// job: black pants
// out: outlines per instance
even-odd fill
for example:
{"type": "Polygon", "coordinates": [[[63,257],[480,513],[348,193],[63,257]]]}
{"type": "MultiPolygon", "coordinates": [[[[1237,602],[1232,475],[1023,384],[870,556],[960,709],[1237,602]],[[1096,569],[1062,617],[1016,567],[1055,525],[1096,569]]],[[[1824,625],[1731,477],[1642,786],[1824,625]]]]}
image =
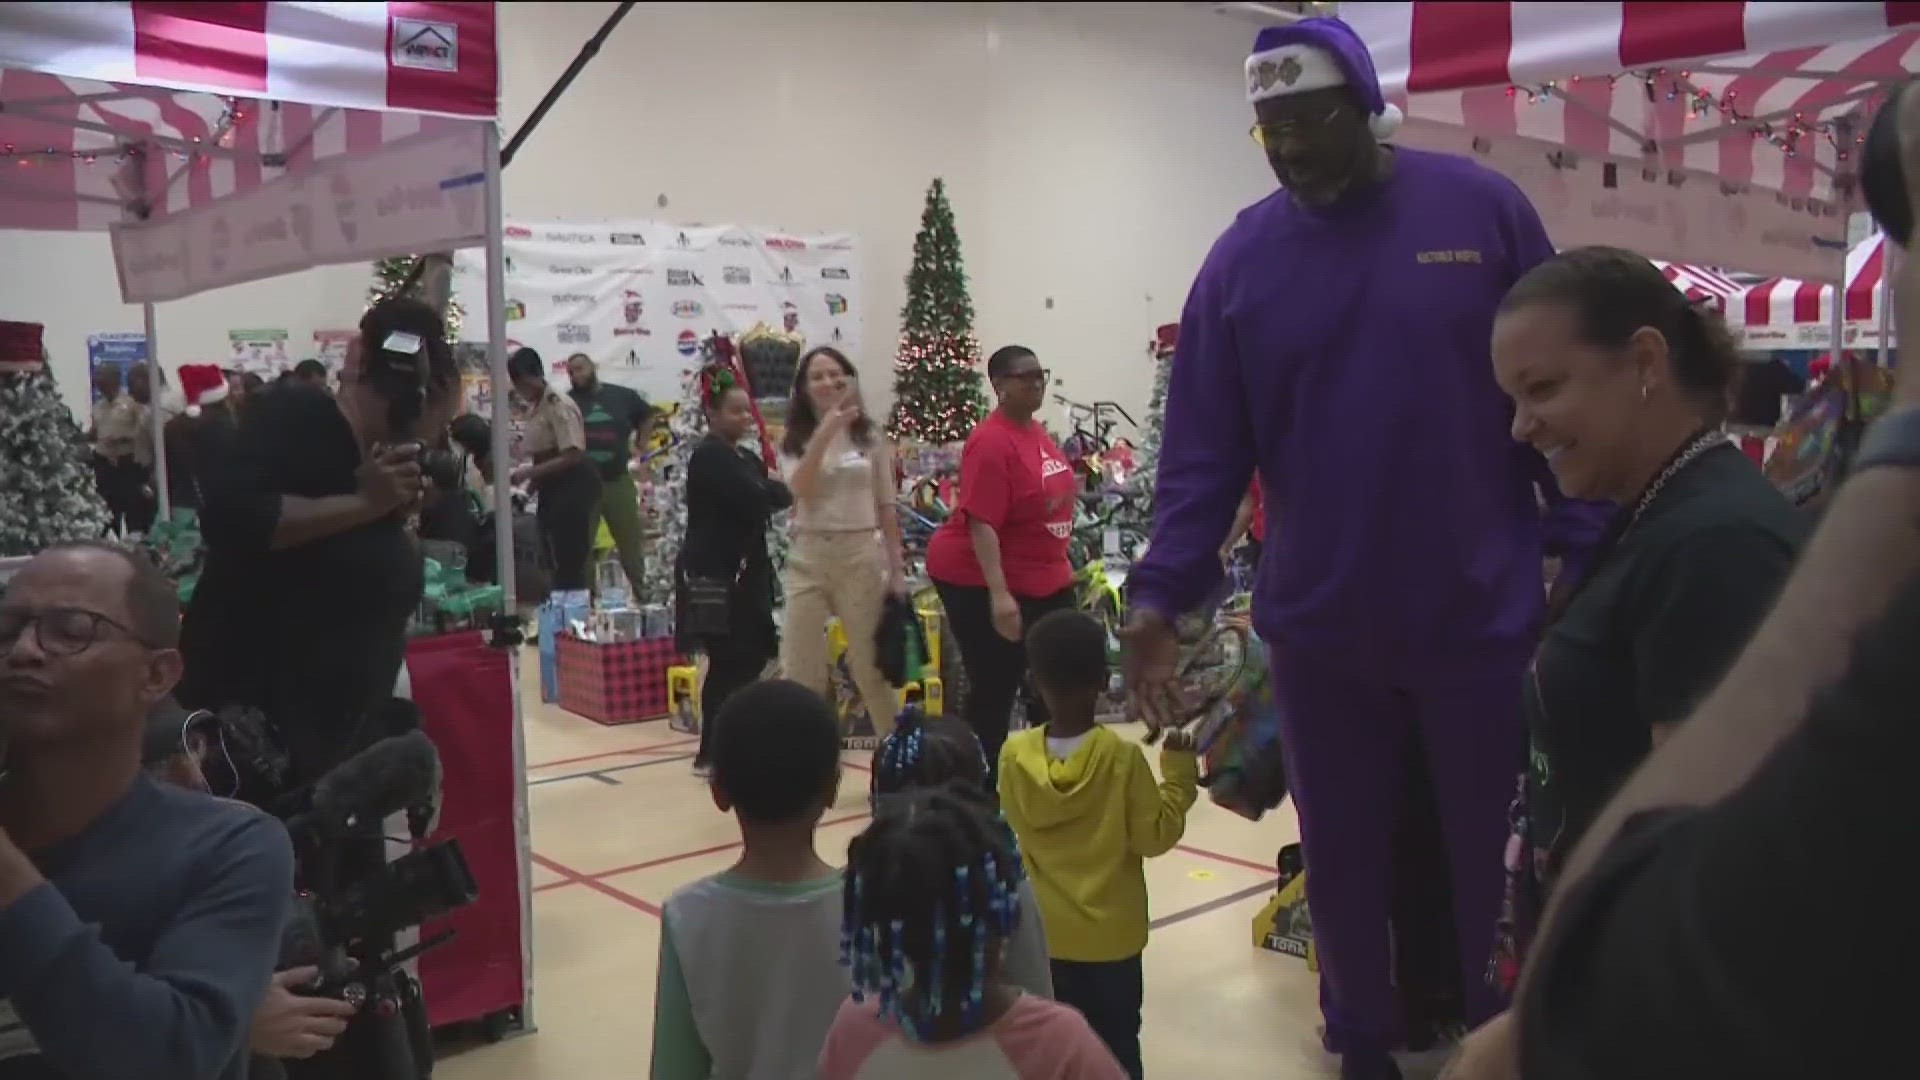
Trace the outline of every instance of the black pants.
{"type": "Polygon", "coordinates": [[[750,649],[734,648],[728,641],[716,639],[707,651],[708,670],[701,687],[701,728],[696,764],[710,764],[711,739],[721,707],[732,693],[753,683],[764,669],[769,658],[763,646],[756,642],[750,649]]]}
{"type": "Polygon", "coordinates": [[[1140,1045],[1141,1016],[1143,999],[1143,974],[1142,957],[1137,955],[1127,960],[1091,963],[1051,959],[1050,963],[1055,999],[1076,1008],[1133,1080],[1141,1080],[1144,1074],[1140,1045]]]}
{"type": "MultiPolygon", "coordinates": [[[[1000,752],[1008,734],[1010,716],[1016,693],[1025,691],[1028,725],[1041,726],[1049,719],[1045,705],[1028,682],[1024,643],[1006,641],[993,626],[988,588],[935,583],[944,610],[948,629],[958,645],[968,681],[968,692],[962,707],[964,717],[979,737],[989,765],[990,790],[997,790],[997,774],[1000,752]]],[[[1048,612],[1075,607],[1074,589],[1069,588],[1042,598],[1018,598],[1023,628],[1030,627],[1048,612]]]]}
{"type": "Polygon", "coordinates": [[[157,512],[157,498],[147,492],[152,470],[131,459],[112,460],[96,455],[92,462],[98,492],[110,515],[108,532],[114,534],[143,533],[150,529],[157,512]]]}
{"type": "Polygon", "coordinates": [[[584,590],[591,587],[592,528],[600,493],[600,481],[592,466],[585,463],[544,480],[539,487],[536,514],[541,534],[553,557],[552,589],[561,591],[584,590]]]}

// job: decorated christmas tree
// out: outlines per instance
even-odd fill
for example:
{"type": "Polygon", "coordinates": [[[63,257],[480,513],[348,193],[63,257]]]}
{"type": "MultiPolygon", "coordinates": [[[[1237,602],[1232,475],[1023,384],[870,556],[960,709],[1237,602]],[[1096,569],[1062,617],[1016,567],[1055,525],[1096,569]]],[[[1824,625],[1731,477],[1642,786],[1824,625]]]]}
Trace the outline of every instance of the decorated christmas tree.
{"type": "Polygon", "coordinates": [[[1163,432],[1165,404],[1178,330],[1176,323],[1159,327],[1155,340],[1148,346],[1148,353],[1154,365],[1153,381],[1142,440],[1136,454],[1136,498],[1133,503],[1142,520],[1127,522],[1144,533],[1150,533],[1152,499],[1163,432]]]}
{"type": "Polygon", "coordinates": [[[0,322],[0,460],[6,463],[0,470],[0,557],[31,555],[55,544],[104,536],[110,516],[97,491],[82,434],[43,361],[38,325],[0,322]]]}
{"type": "MultiPolygon", "coordinates": [[[[413,256],[398,256],[376,261],[374,265],[375,279],[368,289],[367,300],[368,307],[391,296],[414,293],[437,307],[437,297],[426,295],[434,291],[428,278],[435,274],[436,267],[423,267],[417,276],[414,270],[419,259],[413,256]]],[[[461,306],[448,297],[444,309],[448,342],[457,342],[464,312],[461,306]]]]}
{"type": "Polygon", "coordinates": [[[987,414],[978,342],[973,333],[973,316],[953,215],[942,180],[935,178],[928,192],[919,233],[915,239],[913,265],[907,277],[907,299],[902,315],[902,333],[895,361],[895,403],[886,429],[892,438],[936,445],[961,441],[987,414]]]}

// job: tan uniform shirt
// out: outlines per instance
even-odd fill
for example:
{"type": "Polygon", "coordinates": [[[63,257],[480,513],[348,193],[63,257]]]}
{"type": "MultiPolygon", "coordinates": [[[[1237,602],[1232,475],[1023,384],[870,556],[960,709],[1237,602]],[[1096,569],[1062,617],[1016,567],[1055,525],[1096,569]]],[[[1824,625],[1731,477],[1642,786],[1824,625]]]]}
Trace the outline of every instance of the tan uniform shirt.
{"type": "MultiPolygon", "coordinates": [[[[882,510],[893,506],[892,465],[886,442],[877,438],[872,446],[862,449],[843,433],[829,446],[821,462],[816,489],[809,498],[795,498],[794,529],[800,532],[847,532],[870,531],[878,527],[882,510]]],[[[782,454],[781,463],[783,474],[790,484],[803,458],[782,454]]]]}
{"type": "Polygon", "coordinates": [[[96,451],[100,456],[116,461],[122,461],[135,456],[136,442],[141,427],[140,406],[128,395],[122,392],[109,401],[96,402],[91,409],[96,451]]]}
{"type": "Polygon", "coordinates": [[[586,443],[583,417],[578,407],[572,400],[549,383],[539,401],[535,403],[525,425],[524,440],[525,451],[531,460],[537,463],[568,450],[585,450],[586,443]]]}

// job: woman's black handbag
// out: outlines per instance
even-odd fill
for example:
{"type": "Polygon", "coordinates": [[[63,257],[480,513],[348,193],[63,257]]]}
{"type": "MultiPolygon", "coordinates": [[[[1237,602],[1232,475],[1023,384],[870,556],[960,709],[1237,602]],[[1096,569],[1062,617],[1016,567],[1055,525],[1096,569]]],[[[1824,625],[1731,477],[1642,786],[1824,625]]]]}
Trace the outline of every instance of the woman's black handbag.
{"type": "Polygon", "coordinates": [[[678,575],[676,594],[676,635],[691,640],[728,636],[731,630],[732,596],[736,575],[717,572],[681,570],[678,575]]]}
{"type": "Polygon", "coordinates": [[[891,686],[902,687],[918,678],[918,674],[908,670],[913,658],[926,656],[924,632],[912,603],[907,597],[889,592],[879,622],[875,629],[876,664],[891,686]]]}

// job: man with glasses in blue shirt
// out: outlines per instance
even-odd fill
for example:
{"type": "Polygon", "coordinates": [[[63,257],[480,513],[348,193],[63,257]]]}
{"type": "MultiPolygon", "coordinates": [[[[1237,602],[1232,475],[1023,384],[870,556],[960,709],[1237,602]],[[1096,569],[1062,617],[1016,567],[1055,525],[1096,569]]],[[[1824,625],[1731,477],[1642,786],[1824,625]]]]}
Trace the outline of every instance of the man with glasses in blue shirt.
{"type": "Polygon", "coordinates": [[[180,677],[178,608],[173,585],[145,558],[104,543],[81,543],[44,551],[16,573],[0,600],[0,931],[0,1076],[8,1080],[87,1080],[138,1075],[149,1080],[238,1080],[246,1075],[248,1027],[268,988],[293,879],[292,848],[282,825],[255,809],[157,781],[141,771],[148,714],[180,677]]]}

